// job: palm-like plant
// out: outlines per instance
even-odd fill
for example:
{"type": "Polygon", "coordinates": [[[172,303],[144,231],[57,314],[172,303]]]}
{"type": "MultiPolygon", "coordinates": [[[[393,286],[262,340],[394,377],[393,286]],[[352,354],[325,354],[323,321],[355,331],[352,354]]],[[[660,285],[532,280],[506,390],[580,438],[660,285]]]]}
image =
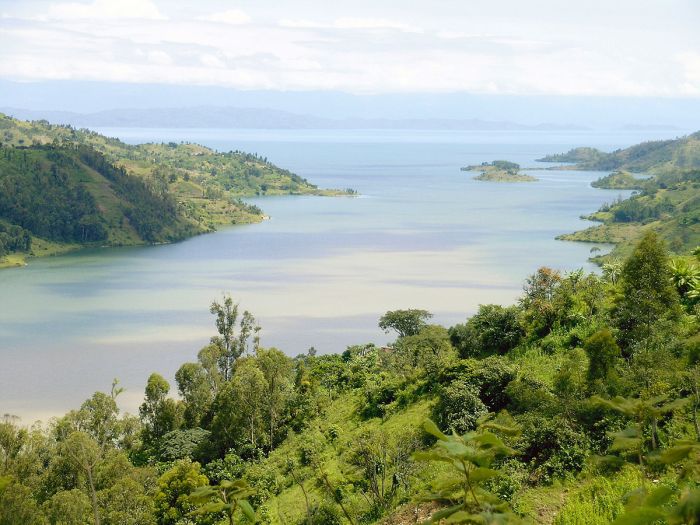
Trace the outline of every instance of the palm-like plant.
{"type": "Polygon", "coordinates": [[[688,298],[691,292],[696,293],[699,287],[700,279],[700,269],[683,259],[677,259],[670,262],[670,267],[672,274],[672,281],[681,298],[688,298]]]}
{"type": "Polygon", "coordinates": [[[622,262],[616,259],[602,265],[603,277],[614,285],[618,281],[622,271],[622,262]]]}
{"type": "Polygon", "coordinates": [[[193,503],[202,505],[190,514],[195,515],[214,514],[223,513],[227,516],[230,525],[235,525],[234,517],[238,509],[240,509],[244,517],[253,524],[256,520],[255,512],[247,499],[251,496],[255,494],[255,490],[249,486],[247,482],[243,480],[222,480],[218,486],[203,486],[198,488],[190,495],[189,500],[193,503]]]}

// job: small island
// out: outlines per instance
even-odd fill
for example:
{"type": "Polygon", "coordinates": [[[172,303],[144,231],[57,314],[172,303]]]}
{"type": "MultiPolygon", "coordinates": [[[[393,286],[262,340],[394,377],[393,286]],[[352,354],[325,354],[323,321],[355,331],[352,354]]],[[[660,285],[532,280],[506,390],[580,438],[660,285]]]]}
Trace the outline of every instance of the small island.
{"type": "Polygon", "coordinates": [[[489,163],[485,162],[480,165],[473,165],[461,168],[461,171],[477,171],[481,173],[473,180],[495,182],[506,182],[510,183],[519,182],[533,182],[538,180],[537,178],[520,172],[520,165],[513,162],[502,160],[495,160],[489,163]]]}

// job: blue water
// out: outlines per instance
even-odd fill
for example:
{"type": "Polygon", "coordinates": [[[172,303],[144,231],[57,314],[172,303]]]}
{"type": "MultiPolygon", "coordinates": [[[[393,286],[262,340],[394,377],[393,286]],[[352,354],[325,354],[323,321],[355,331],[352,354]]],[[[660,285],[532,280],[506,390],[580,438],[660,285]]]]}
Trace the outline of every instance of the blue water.
{"type": "Polygon", "coordinates": [[[544,264],[565,271],[577,268],[594,269],[587,261],[591,245],[555,241],[554,236],[588,226],[580,218],[623,192],[592,189],[590,185],[601,173],[565,171],[532,171],[541,181],[514,185],[472,181],[473,173],[460,172],[460,166],[498,159],[512,160],[526,167],[537,167],[536,158],[580,145],[593,145],[609,150],[650,138],[639,134],[394,131],[265,131],[116,129],[100,131],[133,143],[147,141],[196,141],[218,149],[254,151],[324,187],[358,189],[360,197],[276,197],[252,199],[272,218],[260,224],[234,227],[167,246],[88,250],[64,256],[31,261],[28,267],[0,272],[0,355],[0,413],[19,414],[26,420],[58,414],[77,406],[96,389],[106,390],[116,376],[128,390],[122,397],[123,408],[133,411],[141,399],[146,377],[155,370],[170,378],[181,363],[193,359],[215,330],[207,306],[226,291],[257,317],[263,328],[262,343],[295,355],[313,346],[320,352],[342,351],[347,345],[371,341],[383,343],[391,339],[376,327],[378,317],[388,309],[414,307],[434,311],[436,321],[447,325],[462,321],[482,303],[510,303],[519,295],[524,278],[544,264]]]}

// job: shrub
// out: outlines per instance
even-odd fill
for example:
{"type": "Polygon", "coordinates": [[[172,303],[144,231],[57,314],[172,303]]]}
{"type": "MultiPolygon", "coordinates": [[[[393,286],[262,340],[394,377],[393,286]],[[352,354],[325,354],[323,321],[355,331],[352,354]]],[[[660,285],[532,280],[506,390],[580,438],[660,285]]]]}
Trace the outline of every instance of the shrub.
{"type": "Polygon", "coordinates": [[[462,358],[485,356],[495,354],[504,354],[516,347],[524,336],[524,331],[519,321],[519,310],[516,306],[504,307],[497,305],[480,305],[478,312],[463,325],[457,325],[449,329],[450,340],[452,344],[458,351],[462,358]]]}
{"type": "Polygon", "coordinates": [[[590,445],[587,436],[573,429],[568,421],[559,417],[552,418],[529,414],[519,420],[522,425],[522,434],[520,446],[523,452],[522,459],[532,465],[535,478],[548,484],[557,478],[563,478],[581,471],[589,454],[590,445]]]}
{"type": "Polygon", "coordinates": [[[459,379],[439,389],[439,400],[435,408],[435,415],[438,425],[443,428],[448,428],[460,434],[474,429],[477,425],[477,420],[488,412],[486,407],[480,398],[478,388],[463,379],[459,379]]]}

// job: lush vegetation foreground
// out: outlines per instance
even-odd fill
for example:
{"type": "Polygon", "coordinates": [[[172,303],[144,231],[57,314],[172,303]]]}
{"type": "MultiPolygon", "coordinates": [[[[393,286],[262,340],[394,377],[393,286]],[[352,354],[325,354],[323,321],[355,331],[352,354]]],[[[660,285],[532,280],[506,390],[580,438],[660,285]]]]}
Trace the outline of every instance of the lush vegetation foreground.
{"type": "Polygon", "coordinates": [[[78,409],[48,423],[27,428],[8,415],[0,425],[0,524],[205,524],[253,522],[281,524],[442,523],[671,524],[700,523],[700,422],[699,274],[669,259],[662,240],[648,232],[622,267],[608,266],[602,276],[577,272],[564,275],[544,267],[526,280],[522,297],[514,306],[484,305],[466,322],[447,329],[430,323],[431,313],[419,309],[386,312],[379,326],[398,337],[390,346],[357,345],[338,355],[317,355],[313,349],[293,359],[274,348],[262,348],[256,320],[227,297],[211,305],[217,335],[175,374],[177,398],[166,380],[155,372],[149,377],[139,416],[118,413],[118,383],[108,393],[97,392],[78,409]]]}

